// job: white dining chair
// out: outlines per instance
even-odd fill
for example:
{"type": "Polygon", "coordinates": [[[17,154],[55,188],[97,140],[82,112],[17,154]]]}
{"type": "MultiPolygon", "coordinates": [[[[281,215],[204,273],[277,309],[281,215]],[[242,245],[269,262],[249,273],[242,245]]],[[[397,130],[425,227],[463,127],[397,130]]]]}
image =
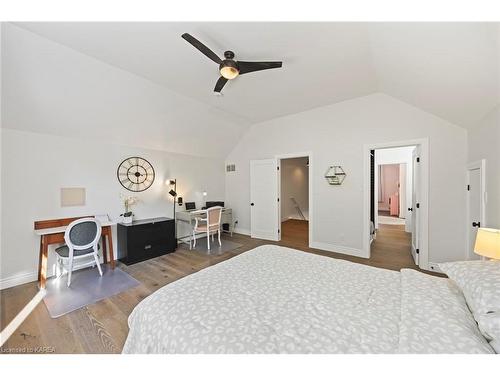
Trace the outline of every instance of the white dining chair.
{"type": "Polygon", "coordinates": [[[92,265],[96,265],[98,269],[100,276],[102,276],[102,271],[100,266],[98,253],[99,247],[98,243],[101,236],[101,226],[100,222],[93,218],[84,218],[73,221],[66,229],[64,237],[65,241],[65,245],[60,247],[55,250],[57,257],[57,262],[59,270],[59,278],[66,268],[68,275],[67,286],[70,287],[72,273],[74,266],[74,261],[84,258],[92,257],[93,259],[87,263],[80,265],[84,267],[92,265]],[[64,266],[67,262],[67,268],[64,266]]]}
{"type": "Polygon", "coordinates": [[[193,231],[193,240],[194,242],[193,247],[196,247],[196,234],[201,233],[206,233],[207,237],[207,246],[209,252],[210,250],[210,236],[213,242],[214,238],[214,234],[217,233],[218,237],[219,246],[222,246],[220,236],[221,231],[220,229],[221,223],[222,207],[217,206],[206,209],[206,210],[197,211],[201,213],[206,213],[206,218],[195,217],[195,225],[193,231]]]}

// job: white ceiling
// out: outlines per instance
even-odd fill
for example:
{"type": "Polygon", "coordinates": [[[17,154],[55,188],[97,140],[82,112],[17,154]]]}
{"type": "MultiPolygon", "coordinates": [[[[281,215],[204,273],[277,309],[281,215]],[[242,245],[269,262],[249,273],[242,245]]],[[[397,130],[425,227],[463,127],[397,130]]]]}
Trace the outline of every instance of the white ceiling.
{"type": "Polygon", "coordinates": [[[495,23],[316,23],[20,23],[19,26],[105,62],[151,80],[180,94],[217,108],[239,118],[249,124],[381,91],[398,98],[461,126],[470,127],[500,102],[500,61],[500,25],[495,23]],[[244,75],[227,84],[220,98],[211,93],[218,77],[218,66],[181,38],[183,32],[191,33],[220,55],[227,49],[233,50],[239,60],[283,60],[283,68],[244,75]]]}
{"type": "Polygon", "coordinates": [[[499,72],[500,28],[498,24],[476,23],[397,23],[389,24],[372,25],[370,31],[373,59],[379,82],[379,90],[396,97],[458,125],[468,127],[473,125],[499,103],[500,76],[499,72]]]}

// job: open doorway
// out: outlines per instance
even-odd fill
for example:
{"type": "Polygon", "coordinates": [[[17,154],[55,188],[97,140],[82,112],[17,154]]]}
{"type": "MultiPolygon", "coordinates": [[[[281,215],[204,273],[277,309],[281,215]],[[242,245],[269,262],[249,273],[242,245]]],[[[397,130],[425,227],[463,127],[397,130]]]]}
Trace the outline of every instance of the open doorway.
{"type": "Polygon", "coordinates": [[[279,209],[281,228],[280,232],[281,236],[281,241],[294,246],[308,246],[309,238],[309,157],[281,158],[280,169],[280,209],[279,209]]]}
{"type": "Polygon", "coordinates": [[[412,267],[418,264],[418,245],[415,245],[418,237],[417,229],[411,224],[415,219],[414,205],[418,203],[415,198],[419,193],[419,183],[414,174],[418,169],[415,165],[417,150],[417,146],[408,146],[404,147],[388,147],[370,150],[371,171],[370,176],[370,259],[378,258],[382,261],[389,258],[404,267],[412,267]]]}
{"type": "Polygon", "coordinates": [[[271,159],[250,160],[250,234],[252,238],[283,242],[283,245],[293,247],[308,247],[313,229],[313,208],[311,194],[313,190],[313,179],[308,177],[313,174],[314,165],[312,161],[313,157],[311,151],[292,154],[278,155],[271,159]],[[284,175],[282,180],[282,170],[284,175]]]}

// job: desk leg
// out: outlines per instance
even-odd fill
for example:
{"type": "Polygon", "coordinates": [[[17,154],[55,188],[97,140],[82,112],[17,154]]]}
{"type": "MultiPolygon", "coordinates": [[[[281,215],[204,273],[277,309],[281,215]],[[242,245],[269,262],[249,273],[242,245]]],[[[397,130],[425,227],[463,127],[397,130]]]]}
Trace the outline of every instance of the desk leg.
{"type": "Polygon", "coordinates": [[[48,246],[47,242],[44,237],[45,236],[41,236],[40,245],[39,271],[39,278],[38,276],[39,284],[39,288],[41,289],[45,289],[46,285],[47,268],[48,246]]]}
{"type": "Polygon", "coordinates": [[[38,281],[42,280],[41,279],[41,269],[42,265],[43,247],[43,236],[40,236],[40,240],[39,255],[38,273],[38,281]]]}
{"type": "Polygon", "coordinates": [[[106,235],[104,235],[100,238],[102,238],[102,247],[103,261],[105,264],[108,263],[107,245],[107,240],[106,235]]]}
{"type": "Polygon", "coordinates": [[[110,228],[108,235],[107,235],[109,243],[109,258],[112,270],[113,269],[115,268],[115,261],[113,251],[113,246],[111,229],[110,228]]]}

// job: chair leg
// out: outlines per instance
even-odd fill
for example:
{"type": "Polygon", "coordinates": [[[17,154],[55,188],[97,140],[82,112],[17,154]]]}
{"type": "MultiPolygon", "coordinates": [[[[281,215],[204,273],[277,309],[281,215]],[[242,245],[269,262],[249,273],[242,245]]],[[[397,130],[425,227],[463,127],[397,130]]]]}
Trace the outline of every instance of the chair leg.
{"type": "Polygon", "coordinates": [[[196,233],[197,232],[193,231],[193,248],[197,247],[196,246],[196,233]]]}
{"type": "Polygon", "coordinates": [[[100,275],[102,277],[103,274],[102,271],[100,264],[99,259],[97,252],[95,252],[93,253],[96,264],[97,267],[100,275]]]}
{"type": "Polygon", "coordinates": [[[211,233],[207,232],[207,246],[209,253],[210,251],[210,234],[211,233]]]}
{"type": "Polygon", "coordinates": [[[69,260],[68,277],[67,286],[70,287],[71,281],[72,272],[73,268],[73,257],[70,257],[69,260]]]}
{"type": "Polygon", "coordinates": [[[56,278],[60,278],[62,275],[61,259],[58,256],[57,260],[56,269],[56,278]]]}
{"type": "Polygon", "coordinates": [[[64,261],[61,257],[59,260],[60,261],[59,266],[60,277],[63,276],[65,268],[64,270],[64,261]]]}
{"type": "Polygon", "coordinates": [[[221,241],[221,232],[219,228],[218,233],[218,240],[220,248],[222,246],[221,241]]]}

